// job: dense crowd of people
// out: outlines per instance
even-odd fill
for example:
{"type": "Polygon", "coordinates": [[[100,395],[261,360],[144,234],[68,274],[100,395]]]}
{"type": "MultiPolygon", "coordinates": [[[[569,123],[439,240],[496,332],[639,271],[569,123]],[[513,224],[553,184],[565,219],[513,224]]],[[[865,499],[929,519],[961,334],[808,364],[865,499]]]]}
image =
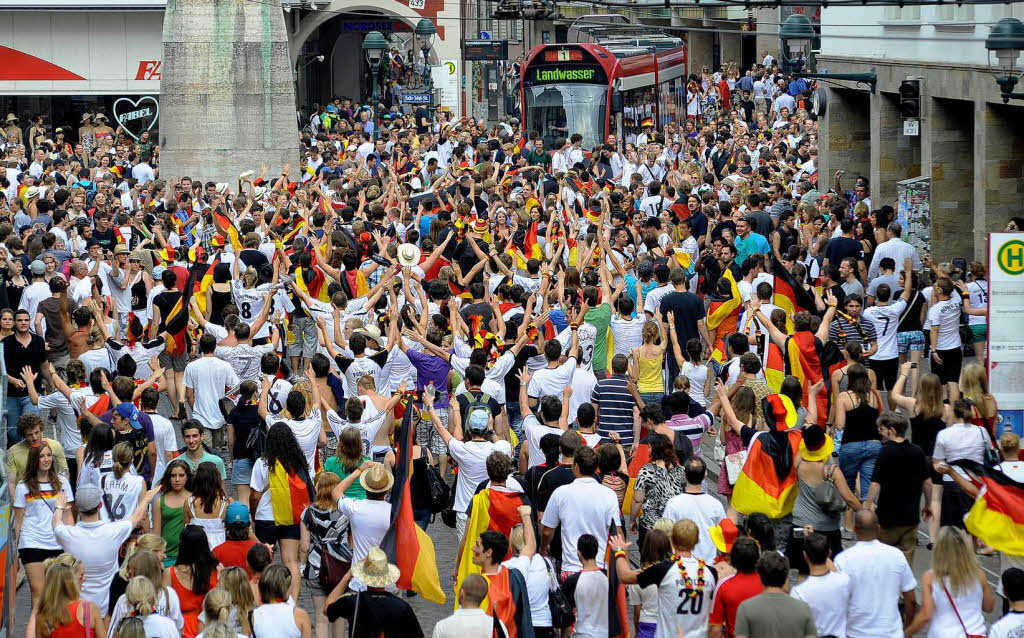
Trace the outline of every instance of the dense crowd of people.
{"type": "Polygon", "coordinates": [[[433,636],[694,638],[848,636],[1011,637],[1024,633],[1024,557],[1001,551],[1002,580],[994,591],[975,558],[994,549],[965,530],[965,516],[981,495],[969,461],[1024,482],[1017,435],[1000,431],[984,365],[988,287],[984,264],[970,262],[966,271],[915,252],[890,206],[859,176],[850,189],[817,174],[817,123],[802,107],[807,85],[782,76],[768,55],[762,64],[690,77],[700,107],[684,121],[627,131],[586,149],[579,134],[548,140],[510,120],[494,123],[396,110],[376,122],[370,109],[336,98],[308,124],[295,165],[243,172],[233,184],[160,173],[159,150],[146,135],[135,141],[94,113],[27,148],[9,116],[0,177],[0,329],[7,380],[7,466],[14,513],[14,543],[33,600],[27,635],[45,637],[295,636],[422,636],[424,629],[407,598],[452,577],[457,611],[433,627],[433,636]],[[415,564],[415,576],[397,555],[415,532],[451,527],[460,541],[454,564],[415,564]],[[921,519],[927,520],[931,567],[918,581],[912,570],[921,519]],[[1008,614],[988,627],[997,594],[1008,614]]]}

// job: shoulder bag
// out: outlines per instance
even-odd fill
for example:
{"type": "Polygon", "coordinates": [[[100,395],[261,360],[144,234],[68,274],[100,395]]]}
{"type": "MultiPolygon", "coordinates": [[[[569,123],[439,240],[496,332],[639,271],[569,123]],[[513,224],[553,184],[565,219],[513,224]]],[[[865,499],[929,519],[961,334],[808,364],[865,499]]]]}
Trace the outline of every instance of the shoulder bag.
{"type": "Polygon", "coordinates": [[[835,484],[833,479],[832,474],[836,466],[826,464],[823,469],[824,478],[823,482],[813,488],[813,496],[816,504],[827,514],[838,514],[843,512],[847,509],[847,505],[835,484]]]}
{"type": "Polygon", "coordinates": [[[343,527],[349,523],[347,516],[342,515],[326,529],[320,548],[320,565],[317,575],[318,584],[324,594],[329,594],[337,585],[349,570],[351,566],[352,558],[351,550],[347,544],[342,541],[343,527]]]}
{"type": "Polygon", "coordinates": [[[961,626],[966,638],[986,638],[982,635],[969,633],[959,613],[951,595],[943,581],[942,586],[943,590],[961,626]]]}
{"type": "Polygon", "coordinates": [[[545,565],[549,580],[548,605],[551,613],[552,621],[552,627],[562,629],[570,627],[575,621],[575,615],[573,609],[559,585],[551,563],[548,558],[542,557],[545,565]]]}

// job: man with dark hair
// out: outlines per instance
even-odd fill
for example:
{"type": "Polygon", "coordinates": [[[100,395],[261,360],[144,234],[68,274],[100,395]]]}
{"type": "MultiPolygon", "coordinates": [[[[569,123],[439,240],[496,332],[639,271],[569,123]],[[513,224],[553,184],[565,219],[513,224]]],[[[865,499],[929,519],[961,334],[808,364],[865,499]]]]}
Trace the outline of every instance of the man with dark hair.
{"type": "MultiPolygon", "coordinates": [[[[4,411],[7,423],[7,432],[8,446],[22,440],[18,430],[19,417],[24,413],[33,413],[38,414],[39,410],[30,400],[26,384],[20,374],[27,366],[35,376],[36,391],[42,391],[41,367],[45,360],[46,349],[43,337],[30,333],[31,315],[27,310],[19,309],[14,314],[14,332],[2,339],[5,368],[8,374],[8,383],[6,403],[4,411]]],[[[15,483],[21,479],[17,476],[15,483]]]]}
{"type": "Polygon", "coordinates": [[[869,357],[877,351],[877,334],[873,322],[862,317],[864,302],[860,295],[854,293],[847,295],[844,301],[844,307],[845,313],[836,313],[834,318],[829,324],[829,340],[835,343],[841,349],[851,342],[860,342],[865,357],[869,357]]]}
{"type": "Polygon", "coordinates": [[[201,463],[208,462],[213,463],[220,472],[222,479],[226,480],[226,471],[223,459],[218,455],[209,451],[203,444],[204,434],[204,428],[201,422],[195,419],[189,419],[182,424],[181,429],[184,447],[180,449],[177,457],[188,463],[193,473],[201,463]]]}
{"type": "Polygon", "coordinates": [[[717,550],[708,530],[726,516],[722,503],[714,496],[705,491],[703,485],[706,475],[706,465],[701,457],[692,456],[683,462],[686,482],[685,491],[669,499],[664,509],[663,517],[673,521],[686,519],[694,521],[700,530],[699,541],[693,549],[694,557],[709,563],[713,561],[717,555],[717,550]]]}
{"type": "Polygon", "coordinates": [[[608,635],[608,579],[604,572],[598,565],[596,560],[599,544],[597,538],[590,534],[582,534],[577,541],[577,555],[583,569],[571,575],[563,584],[563,589],[569,602],[576,610],[576,621],[574,627],[574,636],[587,636],[602,637],[608,635]]]}
{"type": "Polygon", "coordinates": [[[585,534],[592,534],[598,541],[599,545],[597,562],[599,567],[604,567],[605,548],[612,523],[621,524],[620,510],[617,497],[613,491],[596,480],[594,476],[597,470],[598,460],[596,451],[588,447],[581,447],[575,451],[572,468],[576,479],[571,483],[555,489],[545,509],[541,522],[542,554],[547,554],[556,528],[561,527],[561,537],[563,552],[562,572],[566,574],[580,571],[584,568],[577,552],[577,540],[585,534]]]}
{"type": "Polygon", "coordinates": [[[211,551],[222,566],[226,568],[231,566],[246,567],[246,557],[250,548],[259,542],[250,538],[250,514],[248,506],[241,501],[234,501],[226,507],[224,516],[226,535],[226,540],[211,551]]]}
{"type": "Polygon", "coordinates": [[[735,575],[723,581],[716,590],[713,610],[709,619],[708,638],[732,638],[735,634],[736,617],[739,607],[745,601],[763,592],[763,586],[757,572],[757,567],[760,551],[756,541],[745,536],[736,539],[729,554],[730,563],[736,571],[735,575]]]}
{"type": "Polygon", "coordinates": [[[1001,579],[1003,594],[1007,604],[1004,608],[1004,617],[992,624],[988,633],[988,638],[1016,638],[1024,634],[1024,571],[1016,567],[1011,567],[1003,572],[1001,579]]]}
{"type": "MultiPolygon", "coordinates": [[[[670,280],[674,290],[663,297],[659,306],[660,320],[667,322],[669,313],[673,313],[674,324],[678,342],[682,347],[692,338],[702,338],[705,344],[711,344],[712,340],[705,325],[705,310],[703,302],[693,293],[688,291],[688,281],[685,270],[676,268],[671,271],[670,280]]],[[[674,357],[668,357],[669,378],[673,379],[678,375],[679,367],[674,357]]]]}
{"type": "Polygon", "coordinates": [[[737,638],[755,638],[780,636],[814,638],[817,634],[813,617],[809,606],[804,602],[791,597],[788,592],[789,564],[786,558],[776,552],[765,552],[757,563],[757,572],[764,587],[764,592],[742,603],[737,613],[735,634],[737,638]]]}
{"type": "Polygon", "coordinates": [[[628,358],[622,354],[617,354],[611,360],[611,376],[598,379],[591,395],[591,401],[597,412],[598,430],[602,437],[617,436],[621,444],[625,447],[633,446],[638,439],[639,433],[639,424],[635,423],[633,416],[633,408],[638,404],[639,394],[631,384],[627,375],[628,369],[628,358]]]}
{"type": "Polygon", "coordinates": [[[199,340],[200,357],[187,365],[184,374],[184,381],[187,402],[192,409],[193,417],[199,420],[205,428],[204,443],[218,449],[225,447],[226,439],[224,427],[225,419],[218,402],[227,392],[237,387],[240,382],[239,378],[231,364],[216,355],[217,348],[216,339],[212,334],[206,333],[199,340]]]}
{"type": "Polygon", "coordinates": [[[809,568],[809,577],[791,589],[791,596],[805,602],[810,606],[817,630],[819,636],[845,636],[851,587],[849,576],[840,572],[831,570],[829,564],[830,545],[827,537],[818,533],[810,533],[805,536],[803,542],[803,556],[809,568]]]}
{"type": "MultiPolygon", "coordinates": [[[[495,596],[490,600],[494,608],[490,612],[503,622],[509,632],[509,638],[533,638],[534,632],[526,582],[523,574],[519,570],[506,568],[502,563],[508,557],[510,544],[508,538],[501,533],[491,529],[480,534],[472,550],[472,562],[481,569],[481,574],[488,582],[488,591],[508,593],[502,597],[495,596]]],[[[522,521],[526,524],[532,524],[529,517],[530,508],[524,505],[519,512],[522,521]]]]}

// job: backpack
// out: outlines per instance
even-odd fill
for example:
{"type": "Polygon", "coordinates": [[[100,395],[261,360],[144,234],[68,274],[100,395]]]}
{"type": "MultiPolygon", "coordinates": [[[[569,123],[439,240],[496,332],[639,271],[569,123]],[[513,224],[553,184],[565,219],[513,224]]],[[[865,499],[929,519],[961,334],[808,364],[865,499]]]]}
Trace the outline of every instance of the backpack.
{"type": "Polygon", "coordinates": [[[475,395],[467,390],[463,395],[467,397],[469,403],[463,416],[463,431],[467,431],[472,415],[478,411],[484,411],[489,418],[491,415],[491,411],[489,407],[489,402],[492,398],[486,393],[475,395]]]}
{"type": "Polygon", "coordinates": [[[451,493],[451,489],[444,480],[437,466],[426,463],[427,467],[426,477],[429,489],[429,509],[432,514],[436,514],[441,512],[448,508],[451,493]]]}

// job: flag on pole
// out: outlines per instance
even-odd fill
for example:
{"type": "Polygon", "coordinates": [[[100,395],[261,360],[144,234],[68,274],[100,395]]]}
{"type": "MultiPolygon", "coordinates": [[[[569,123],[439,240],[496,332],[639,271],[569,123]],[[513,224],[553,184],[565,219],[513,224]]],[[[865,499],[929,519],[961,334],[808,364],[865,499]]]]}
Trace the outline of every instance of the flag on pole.
{"type": "Polygon", "coordinates": [[[407,408],[395,440],[398,446],[394,475],[395,480],[390,497],[391,505],[391,524],[380,546],[387,554],[390,562],[399,567],[401,574],[396,586],[401,589],[414,591],[426,599],[439,604],[444,604],[446,600],[439,578],[433,541],[415,522],[413,517],[410,484],[412,472],[412,451],[415,429],[412,416],[415,410],[407,408]]]}
{"type": "Polygon", "coordinates": [[[967,471],[975,483],[979,483],[981,488],[975,502],[968,512],[964,520],[967,531],[992,548],[1003,553],[1016,556],[1024,555],[1024,483],[1015,481],[995,467],[987,467],[979,463],[967,460],[959,460],[950,463],[967,471]]]}
{"type": "Polygon", "coordinates": [[[242,250],[242,245],[237,228],[235,228],[234,223],[226,216],[221,213],[214,211],[213,218],[217,229],[229,239],[233,250],[237,252],[242,250]]]}

